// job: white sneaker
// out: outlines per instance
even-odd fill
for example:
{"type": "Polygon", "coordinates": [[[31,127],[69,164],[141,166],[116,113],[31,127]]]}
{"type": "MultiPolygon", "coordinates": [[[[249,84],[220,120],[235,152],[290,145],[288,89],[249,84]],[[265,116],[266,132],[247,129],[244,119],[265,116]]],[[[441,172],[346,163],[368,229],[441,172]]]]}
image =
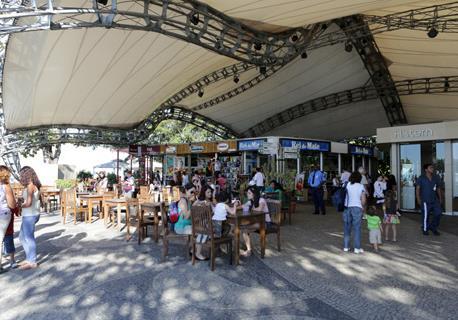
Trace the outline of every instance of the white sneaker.
{"type": "Polygon", "coordinates": [[[360,254],[364,252],[364,250],[362,249],[356,249],[355,247],[354,252],[356,254],[360,254]]]}
{"type": "Polygon", "coordinates": [[[345,252],[349,252],[350,250],[350,248],[344,248],[343,251],[345,252]]]}

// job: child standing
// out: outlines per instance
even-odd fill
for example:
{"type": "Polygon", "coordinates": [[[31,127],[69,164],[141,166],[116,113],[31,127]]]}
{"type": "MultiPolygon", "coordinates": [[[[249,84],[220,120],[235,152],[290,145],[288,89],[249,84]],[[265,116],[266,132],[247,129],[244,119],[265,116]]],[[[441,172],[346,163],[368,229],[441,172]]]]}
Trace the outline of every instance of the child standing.
{"type": "Polygon", "coordinates": [[[369,231],[369,241],[373,246],[374,249],[377,253],[379,250],[379,245],[382,244],[381,237],[382,239],[382,223],[380,217],[376,214],[377,212],[376,207],[372,206],[368,208],[367,216],[366,214],[367,223],[369,231]]]}
{"type": "Polygon", "coordinates": [[[395,242],[397,241],[397,230],[396,225],[400,224],[399,214],[397,208],[397,203],[394,190],[387,190],[385,198],[384,210],[384,214],[385,234],[385,241],[388,241],[389,228],[391,224],[393,234],[392,241],[395,242]]]}

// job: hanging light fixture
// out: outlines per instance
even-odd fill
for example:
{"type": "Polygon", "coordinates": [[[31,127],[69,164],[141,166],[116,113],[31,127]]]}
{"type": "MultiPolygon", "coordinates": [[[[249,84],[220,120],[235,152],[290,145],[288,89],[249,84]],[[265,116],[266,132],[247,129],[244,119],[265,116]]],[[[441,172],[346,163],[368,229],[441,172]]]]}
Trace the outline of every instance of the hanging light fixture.
{"type": "Polygon", "coordinates": [[[427,34],[429,38],[433,38],[437,37],[438,33],[438,31],[434,26],[430,28],[427,34]]]}
{"type": "Polygon", "coordinates": [[[200,20],[199,15],[199,13],[194,11],[190,13],[190,19],[191,23],[195,25],[199,24],[200,20]]]}
{"type": "Polygon", "coordinates": [[[350,40],[347,40],[345,43],[345,51],[347,52],[351,52],[353,48],[353,46],[350,40]]]}

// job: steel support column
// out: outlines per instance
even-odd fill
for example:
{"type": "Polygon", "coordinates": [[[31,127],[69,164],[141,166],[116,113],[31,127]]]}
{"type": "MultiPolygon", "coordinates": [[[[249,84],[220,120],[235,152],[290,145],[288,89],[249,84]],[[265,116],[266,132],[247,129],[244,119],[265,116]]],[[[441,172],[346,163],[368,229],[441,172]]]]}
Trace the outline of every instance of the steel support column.
{"type": "Polygon", "coordinates": [[[363,16],[358,15],[337,19],[336,22],[345,33],[348,38],[346,46],[346,50],[355,49],[360,56],[371,78],[373,84],[381,101],[390,125],[396,125],[408,123],[407,121],[400,98],[398,94],[389,70],[381,53],[367,24],[364,20],[363,16]]]}

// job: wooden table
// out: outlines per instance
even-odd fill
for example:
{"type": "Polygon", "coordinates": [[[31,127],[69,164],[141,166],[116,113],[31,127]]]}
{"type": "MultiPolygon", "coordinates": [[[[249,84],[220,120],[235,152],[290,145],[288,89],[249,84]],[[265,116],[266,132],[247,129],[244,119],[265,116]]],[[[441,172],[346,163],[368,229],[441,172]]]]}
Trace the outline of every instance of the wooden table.
{"type": "Polygon", "coordinates": [[[89,221],[89,223],[92,223],[93,205],[94,202],[99,202],[100,204],[103,200],[103,195],[99,194],[88,194],[84,195],[80,195],[79,198],[81,200],[86,200],[88,203],[89,221]]]}
{"type": "Polygon", "coordinates": [[[117,230],[120,230],[121,218],[121,208],[124,207],[126,208],[126,218],[127,234],[127,238],[130,239],[130,221],[128,203],[129,203],[128,199],[124,198],[120,198],[118,199],[113,199],[105,200],[104,209],[107,214],[108,214],[110,208],[112,207],[116,207],[117,209],[117,230]]]}
{"type": "MultiPolygon", "coordinates": [[[[165,209],[165,205],[163,201],[155,202],[151,202],[147,201],[149,202],[141,202],[140,205],[138,216],[139,225],[143,220],[144,214],[143,210],[148,210],[148,212],[153,212],[154,216],[154,223],[153,227],[154,231],[154,240],[157,244],[159,237],[159,212],[161,212],[161,217],[166,218],[166,214],[164,213],[165,209]]],[[[137,233],[138,232],[140,238],[140,233],[138,229],[137,233]]]]}
{"type": "Polygon", "coordinates": [[[234,233],[235,239],[235,265],[239,265],[240,235],[240,226],[243,225],[258,223],[260,224],[260,238],[261,254],[261,258],[264,258],[265,252],[266,243],[265,220],[265,212],[253,212],[245,214],[241,210],[237,210],[235,215],[228,214],[226,220],[227,218],[228,223],[233,224],[235,227],[234,233]]]}

